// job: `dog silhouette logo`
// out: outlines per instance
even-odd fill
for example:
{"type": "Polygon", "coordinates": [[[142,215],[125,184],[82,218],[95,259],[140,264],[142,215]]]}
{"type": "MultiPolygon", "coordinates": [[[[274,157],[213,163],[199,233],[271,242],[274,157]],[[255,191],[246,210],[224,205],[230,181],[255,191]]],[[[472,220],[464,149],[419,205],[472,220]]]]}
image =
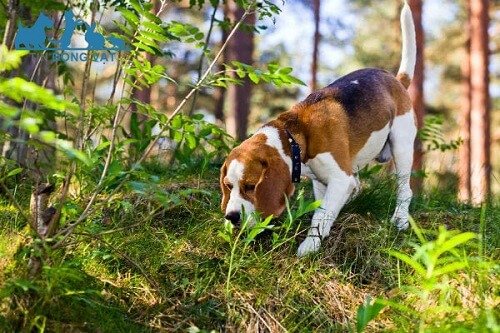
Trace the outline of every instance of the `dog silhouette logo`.
{"type": "Polygon", "coordinates": [[[79,50],[126,51],[130,49],[124,40],[115,36],[106,37],[98,31],[98,27],[96,23],[89,24],[81,19],[77,19],[71,10],[64,11],[64,31],[59,39],[48,38],[46,29],[54,29],[54,23],[46,14],[41,13],[32,27],[25,27],[19,22],[14,44],[16,49],[25,50],[35,50],[39,51],[52,50],[79,50]],[[87,44],[87,47],[72,47],[71,43],[74,32],[78,28],[84,32],[84,38],[87,44]]]}
{"type": "Polygon", "coordinates": [[[44,50],[46,46],[46,34],[45,29],[53,28],[53,21],[47,16],[42,12],[34,24],[31,28],[24,27],[19,21],[18,26],[18,31],[15,40],[15,49],[38,50],[44,50]]]}

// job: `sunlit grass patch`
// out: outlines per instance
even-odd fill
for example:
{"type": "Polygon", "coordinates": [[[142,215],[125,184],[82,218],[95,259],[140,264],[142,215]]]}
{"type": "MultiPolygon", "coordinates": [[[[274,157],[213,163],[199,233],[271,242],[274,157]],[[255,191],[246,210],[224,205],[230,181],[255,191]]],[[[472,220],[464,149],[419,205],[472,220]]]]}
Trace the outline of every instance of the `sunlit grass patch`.
{"type": "MultiPolygon", "coordinates": [[[[365,181],[363,191],[344,208],[318,253],[300,259],[296,257],[296,251],[310,223],[311,212],[306,209],[313,200],[309,183],[303,182],[298,189],[298,196],[290,201],[290,213],[261,226],[267,231],[254,237],[251,228],[241,233],[235,246],[239,228],[224,238],[224,221],[219,207],[220,197],[216,172],[203,177],[180,174],[169,177],[166,171],[159,182],[165,191],[174,193],[186,189],[201,189],[183,197],[174,205],[165,205],[144,193],[122,193],[114,197],[112,206],[93,215],[89,221],[78,228],[66,250],[52,253],[40,279],[33,282],[36,289],[12,288],[4,302],[9,310],[3,325],[9,329],[43,323],[50,330],[93,330],[98,326],[103,332],[126,331],[183,331],[193,326],[227,332],[254,331],[356,331],[357,312],[368,296],[394,301],[404,307],[415,307],[423,313],[436,308],[435,298],[426,303],[403,287],[418,284],[420,280],[412,268],[389,256],[387,249],[411,255],[419,236],[413,231],[398,232],[389,220],[395,200],[393,178],[377,175],[365,181]]],[[[430,198],[425,196],[415,198],[412,208],[412,215],[430,240],[438,235],[438,226],[444,224],[447,228],[483,233],[484,257],[479,256],[478,245],[468,244],[462,249],[480,265],[492,262],[496,256],[493,250],[499,232],[494,222],[499,213],[496,206],[486,207],[481,225],[481,210],[456,203],[445,196],[430,198]]],[[[453,317],[435,314],[436,324],[423,322],[430,328],[437,329],[460,327],[474,329],[474,315],[484,322],[494,322],[494,310],[498,305],[495,275],[482,271],[471,263],[470,268],[451,276],[447,281],[452,292],[449,301],[458,310],[453,317]]],[[[367,331],[411,331],[419,321],[412,315],[387,305],[368,325],[367,331]]],[[[24,273],[9,270],[8,281],[26,278],[24,273]]],[[[9,244],[8,233],[0,237],[0,246],[9,244]]],[[[18,259],[10,251],[8,256],[11,263],[19,265],[18,259]]]]}

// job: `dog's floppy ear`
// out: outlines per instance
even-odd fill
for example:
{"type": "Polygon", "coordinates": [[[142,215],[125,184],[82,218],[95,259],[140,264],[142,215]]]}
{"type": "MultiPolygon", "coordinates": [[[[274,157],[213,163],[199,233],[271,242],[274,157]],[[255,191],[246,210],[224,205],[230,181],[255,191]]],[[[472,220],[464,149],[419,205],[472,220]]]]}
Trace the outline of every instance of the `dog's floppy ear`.
{"type": "Polygon", "coordinates": [[[285,203],[285,196],[290,197],[294,191],[294,186],[292,182],[289,170],[285,162],[280,159],[272,159],[262,162],[264,168],[258,183],[257,184],[255,190],[255,204],[256,210],[260,212],[264,218],[271,215],[277,217],[282,213],[286,206],[285,203]]]}
{"type": "Polygon", "coordinates": [[[221,209],[224,213],[225,212],[230,196],[230,192],[226,185],[224,183],[224,179],[226,175],[227,171],[227,166],[225,161],[222,167],[221,166],[220,175],[220,185],[222,193],[221,209]]]}

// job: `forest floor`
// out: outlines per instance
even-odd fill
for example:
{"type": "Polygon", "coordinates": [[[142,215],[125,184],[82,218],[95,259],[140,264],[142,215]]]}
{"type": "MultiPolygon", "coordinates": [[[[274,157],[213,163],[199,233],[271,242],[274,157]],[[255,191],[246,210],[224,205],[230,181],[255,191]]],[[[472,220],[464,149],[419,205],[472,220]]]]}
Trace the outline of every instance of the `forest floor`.
{"type": "MultiPolygon", "coordinates": [[[[499,282],[498,265],[500,242],[500,206],[494,203],[483,210],[458,203],[449,189],[430,191],[413,199],[411,213],[427,240],[437,238],[439,226],[478,234],[477,239],[451,250],[446,262],[454,261],[451,257],[468,258],[467,267],[441,275],[434,280],[425,280],[406,264],[390,255],[388,249],[413,255],[419,243],[419,229],[400,232],[389,222],[395,203],[394,181],[378,174],[365,182],[363,192],[345,207],[319,252],[304,258],[296,258],[296,250],[309,225],[310,213],[295,219],[286,231],[278,227],[287,217],[272,221],[276,228],[246,243],[242,233],[239,243],[235,243],[237,229],[228,242],[224,232],[217,171],[201,176],[192,173],[164,171],[160,176],[166,192],[180,192],[191,189],[199,189],[182,198],[172,207],[166,208],[136,194],[116,194],[106,209],[95,213],[80,227],[65,250],[51,251],[38,278],[30,281],[26,269],[31,240],[25,224],[12,206],[0,197],[0,331],[97,332],[148,332],[153,331],[298,332],[355,332],[360,320],[358,310],[368,296],[383,299],[389,304],[369,325],[368,331],[392,331],[407,332],[423,328],[429,331],[498,331],[499,282]],[[433,283],[429,294],[424,292],[433,283]]],[[[311,201],[310,184],[305,180],[301,186],[306,201],[311,201]]],[[[293,199],[291,213],[301,204],[293,199]]]]}

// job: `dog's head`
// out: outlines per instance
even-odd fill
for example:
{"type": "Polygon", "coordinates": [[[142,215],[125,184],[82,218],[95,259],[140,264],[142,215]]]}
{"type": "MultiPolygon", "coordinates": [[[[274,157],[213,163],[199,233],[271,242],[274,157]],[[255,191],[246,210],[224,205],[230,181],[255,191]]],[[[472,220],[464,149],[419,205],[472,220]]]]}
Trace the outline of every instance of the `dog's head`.
{"type": "Polygon", "coordinates": [[[41,13],[39,17],[38,18],[36,23],[40,25],[43,28],[49,28],[53,26],[53,22],[49,17],[42,13],[41,13]]]}
{"type": "Polygon", "coordinates": [[[221,169],[220,184],[223,196],[221,206],[226,218],[234,223],[239,223],[244,209],[246,215],[256,211],[264,218],[271,215],[275,217],[279,216],[285,208],[285,197],[290,197],[295,189],[291,179],[289,168],[276,149],[265,144],[265,135],[255,135],[231,151],[221,169]]]}

